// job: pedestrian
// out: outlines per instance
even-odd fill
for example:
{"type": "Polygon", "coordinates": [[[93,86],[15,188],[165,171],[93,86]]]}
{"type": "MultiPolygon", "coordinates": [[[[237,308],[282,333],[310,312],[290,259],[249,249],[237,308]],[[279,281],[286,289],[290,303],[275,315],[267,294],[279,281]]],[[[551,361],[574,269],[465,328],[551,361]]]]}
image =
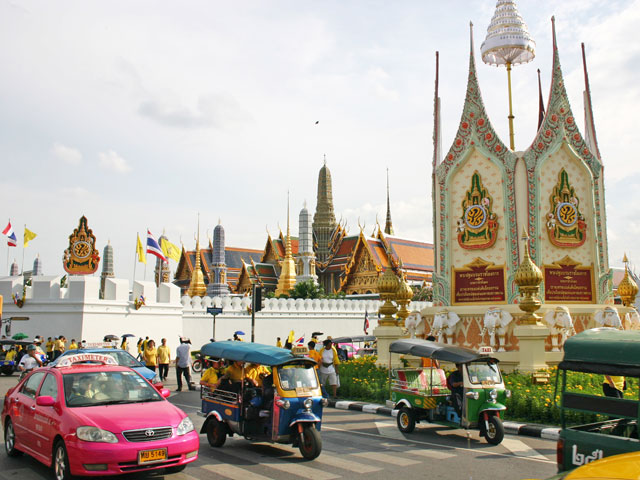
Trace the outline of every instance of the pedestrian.
{"type": "Polygon", "coordinates": [[[314,368],[317,370],[322,361],[322,354],[315,349],[316,345],[316,342],[312,340],[308,342],[309,356],[311,359],[315,360],[317,364],[314,368]]]}
{"type": "Polygon", "coordinates": [[[142,349],[143,339],[140,337],[137,343],[137,354],[138,352],[137,358],[140,360],[142,360],[142,349]]]}
{"type": "Polygon", "coordinates": [[[340,363],[337,352],[331,339],[327,339],[322,342],[324,347],[321,353],[321,364],[319,371],[320,382],[323,387],[328,379],[332,389],[332,394],[333,398],[337,398],[337,388],[339,384],[339,372],[337,367],[340,363]]]}
{"type": "Polygon", "coordinates": [[[145,339],[142,344],[142,351],[144,352],[146,350],[148,342],[149,342],[149,337],[147,336],[146,335],[145,339]]]}
{"type": "Polygon", "coordinates": [[[242,337],[240,336],[244,334],[239,331],[236,331],[233,336],[233,340],[236,341],[240,341],[240,342],[244,341],[242,337]]]}
{"type": "Polygon", "coordinates": [[[151,370],[155,372],[158,364],[157,357],[158,355],[154,340],[148,340],[146,348],[144,351],[144,359],[146,367],[151,370]]]}
{"type": "Polygon", "coordinates": [[[128,344],[127,337],[124,337],[123,335],[122,340],[120,347],[123,350],[128,352],[128,344]]]}
{"type": "Polygon", "coordinates": [[[604,395],[608,397],[619,398],[623,398],[624,396],[623,390],[625,390],[625,385],[626,381],[624,376],[604,375],[603,391],[604,395]]]}
{"type": "Polygon", "coordinates": [[[167,342],[166,338],[161,338],[161,345],[157,349],[158,359],[159,375],[161,381],[166,381],[168,373],[170,361],[170,350],[166,343],[167,342]]]}
{"type": "Polygon", "coordinates": [[[71,342],[69,346],[69,350],[73,350],[78,349],[78,344],[77,344],[75,339],[71,339],[71,342]]]}
{"type": "Polygon", "coordinates": [[[52,339],[52,337],[48,337],[48,339],[45,345],[48,359],[51,361],[53,360],[54,348],[54,342],[52,339]]]}
{"type": "Polygon", "coordinates": [[[276,346],[276,347],[281,348],[283,347],[282,340],[281,342],[281,337],[277,337],[276,346]]]}
{"type": "Polygon", "coordinates": [[[179,346],[176,350],[176,364],[177,386],[176,391],[180,392],[182,389],[182,376],[184,376],[189,390],[195,390],[195,387],[191,385],[190,367],[191,363],[190,346],[191,342],[189,338],[181,337],[179,346]]]}
{"type": "Polygon", "coordinates": [[[54,353],[53,357],[54,361],[56,359],[64,352],[65,348],[65,337],[61,335],[54,342],[54,353]]]}
{"type": "Polygon", "coordinates": [[[26,350],[28,355],[24,355],[20,361],[18,366],[18,370],[22,372],[28,372],[43,365],[42,361],[38,357],[36,354],[36,349],[35,345],[28,345],[26,350]]]}

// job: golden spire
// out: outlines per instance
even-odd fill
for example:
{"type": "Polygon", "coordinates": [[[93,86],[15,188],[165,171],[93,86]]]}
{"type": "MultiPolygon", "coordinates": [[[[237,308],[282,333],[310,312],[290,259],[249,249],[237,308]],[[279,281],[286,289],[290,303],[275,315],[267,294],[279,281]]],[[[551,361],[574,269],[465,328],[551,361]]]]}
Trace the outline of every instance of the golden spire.
{"type": "Polygon", "coordinates": [[[292,253],[290,233],[289,210],[289,194],[288,192],[287,213],[287,232],[285,246],[285,256],[281,263],[281,272],[278,280],[278,284],[275,293],[276,296],[284,295],[288,295],[290,290],[294,288],[296,281],[296,268],[292,253]]]}
{"type": "Polygon", "coordinates": [[[387,207],[386,220],[384,232],[388,235],[394,235],[394,231],[391,218],[390,206],[389,183],[389,170],[387,167],[387,207]]]}
{"type": "Polygon", "coordinates": [[[617,292],[621,299],[625,307],[631,306],[635,303],[635,299],[638,292],[638,286],[634,280],[630,276],[628,268],[628,260],[625,252],[623,262],[625,265],[625,274],[618,286],[617,292]]]}
{"type": "Polygon", "coordinates": [[[198,229],[196,242],[195,263],[194,268],[192,274],[191,281],[187,293],[191,297],[198,296],[203,298],[206,294],[206,286],[204,282],[204,278],[201,266],[199,242],[199,213],[198,215],[198,229]]]}
{"type": "Polygon", "coordinates": [[[539,316],[534,313],[541,307],[541,301],[538,297],[539,290],[539,286],[543,279],[542,273],[538,266],[530,259],[528,242],[529,238],[527,231],[523,229],[524,250],[523,259],[515,273],[513,282],[517,284],[520,295],[519,302],[519,308],[525,313],[521,318],[519,323],[525,325],[538,325],[539,316]]]}

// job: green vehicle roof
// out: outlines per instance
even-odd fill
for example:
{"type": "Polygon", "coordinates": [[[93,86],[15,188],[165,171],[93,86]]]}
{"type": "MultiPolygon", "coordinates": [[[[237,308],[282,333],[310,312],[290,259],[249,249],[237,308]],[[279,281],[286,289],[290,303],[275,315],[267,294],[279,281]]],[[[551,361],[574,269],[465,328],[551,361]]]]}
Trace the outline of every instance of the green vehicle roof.
{"type": "Polygon", "coordinates": [[[580,333],[567,339],[564,345],[564,357],[559,366],[560,369],[598,373],[604,373],[640,376],[640,331],[626,331],[609,328],[594,328],[580,333]]]}

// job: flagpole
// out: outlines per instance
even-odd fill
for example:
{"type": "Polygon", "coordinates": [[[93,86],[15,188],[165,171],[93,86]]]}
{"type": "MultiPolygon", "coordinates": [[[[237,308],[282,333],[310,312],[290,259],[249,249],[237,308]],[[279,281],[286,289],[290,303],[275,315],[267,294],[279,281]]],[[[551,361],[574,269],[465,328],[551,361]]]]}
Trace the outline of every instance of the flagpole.
{"type": "MultiPolygon", "coordinates": [[[[22,265],[21,270],[22,270],[21,274],[24,275],[24,262],[25,252],[25,248],[24,243],[25,245],[24,238],[25,240],[24,233],[23,231],[23,248],[22,261],[22,265]]],[[[25,232],[26,230],[26,224],[24,224],[25,232]]]]}
{"type": "Polygon", "coordinates": [[[138,255],[137,248],[139,236],[139,232],[137,232],[136,249],[135,248],[134,259],[133,280],[133,283],[135,283],[136,266],[137,262],[137,253],[138,255]]]}
{"type": "Polygon", "coordinates": [[[6,265],[6,271],[8,276],[10,274],[9,269],[8,260],[9,262],[9,251],[10,253],[8,242],[7,243],[7,248],[6,265]]]}
{"type": "MultiPolygon", "coordinates": [[[[147,238],[145,242],[144,249],[145,259],[144,276],[143,281],[146,281],[147,262],[147,249],[148,235],[147,233],[147,238]]],[[[149,228],[147,226],[147,232],[149,232],[149,228]]]]}

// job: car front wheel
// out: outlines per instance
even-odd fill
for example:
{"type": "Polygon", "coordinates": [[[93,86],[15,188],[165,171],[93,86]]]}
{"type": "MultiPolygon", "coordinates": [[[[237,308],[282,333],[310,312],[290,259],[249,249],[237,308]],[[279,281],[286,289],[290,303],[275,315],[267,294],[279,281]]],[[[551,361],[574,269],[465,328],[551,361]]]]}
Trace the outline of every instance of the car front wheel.
{"type": "Polygon", "coordinates": [[[5,428],[4,434],[5,442],[5,448],[6,452],[9,457],[14,457],[18,456],[22,454],[22,452],[16,449],[15,444],[16,438],[15,433],[11,419],[7,418],[5,428]]]}
{"type": "Polygon", "coordinates": [[[69,462],[67,452],[63,441],[58,441],[54,447],[54,458],[53,465],[54,473],[56,480],[69,480],[73,478],[70,472],[69,462]]]}

